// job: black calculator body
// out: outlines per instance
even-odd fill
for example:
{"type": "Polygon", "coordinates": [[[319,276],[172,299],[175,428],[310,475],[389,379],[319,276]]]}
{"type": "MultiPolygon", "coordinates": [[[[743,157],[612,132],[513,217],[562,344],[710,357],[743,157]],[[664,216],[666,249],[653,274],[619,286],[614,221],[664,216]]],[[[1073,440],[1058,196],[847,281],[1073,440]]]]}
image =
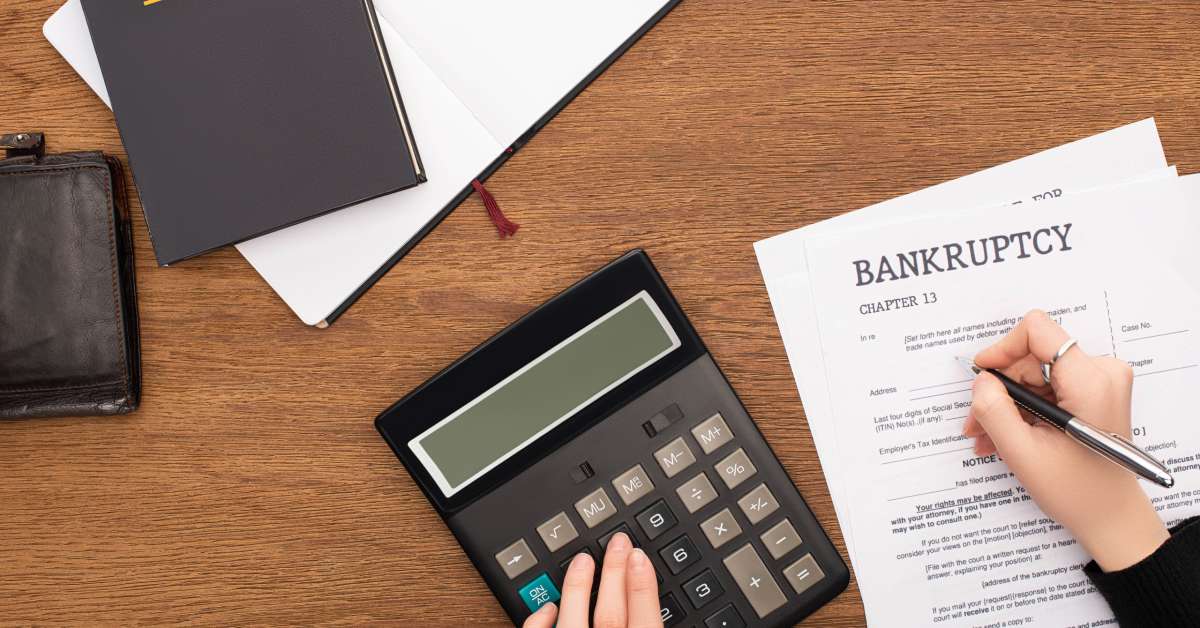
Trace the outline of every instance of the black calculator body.
{"type": "Polygon", "coordinates": [[[601,562],[606,541],[621,530],[649,555],[660,577],[661,613],[665,626],[791,626],[846,589],[849,571],[644,252],[635,249],[542,305],[451,365],[378,416],[375,425],[440,514],[513,621],[519,625],[540,605],[558,600],[566,565],[577,552],[588,552],[601,562]]]}

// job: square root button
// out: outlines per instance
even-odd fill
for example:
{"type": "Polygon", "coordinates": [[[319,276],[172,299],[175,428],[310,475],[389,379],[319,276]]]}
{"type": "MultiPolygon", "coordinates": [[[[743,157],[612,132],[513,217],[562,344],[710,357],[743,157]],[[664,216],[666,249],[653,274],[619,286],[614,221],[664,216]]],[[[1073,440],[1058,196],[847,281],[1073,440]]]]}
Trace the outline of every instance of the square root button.
{"type": "Polygon", "coordinates": [[[555,552],[578,537],[578,532],[565,512],[561,512],[537,527],[537,531],[550,552],[555,552]]]}

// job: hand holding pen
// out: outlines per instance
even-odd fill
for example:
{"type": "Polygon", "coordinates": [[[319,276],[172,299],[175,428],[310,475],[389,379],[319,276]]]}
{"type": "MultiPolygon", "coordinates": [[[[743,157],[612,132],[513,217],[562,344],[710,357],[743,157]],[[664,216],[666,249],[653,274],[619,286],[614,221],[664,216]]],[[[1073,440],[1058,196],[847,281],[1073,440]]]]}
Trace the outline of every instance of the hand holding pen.
{"type": "MultiPolygon", "coordinates": [[[[972,405],[963,433],[976,438],[975,452],[981,456],[998,452],[1045,513],[1067,528],[1105,571],[1115,571],[1133,565],[1157,549],[1169,536],[1134,474],[1088,448],[1048,422],[1034,419],[1026,420],[999,378],[985,371],[976,376],[972,405]]],[[[1126,363],[1110,357],[1090,357],[1076,345],[1054,358],[1070,335],[1044,313],[1036,310],[1028,313],[1010,333],[973,358],[980,369],[995,369],[1074,416],[1101,430],[1130,438],[1132,371],[1126,363]],[[1042,364],[1054,362],[1049,385],[1043,378],[1042,364]]]]}

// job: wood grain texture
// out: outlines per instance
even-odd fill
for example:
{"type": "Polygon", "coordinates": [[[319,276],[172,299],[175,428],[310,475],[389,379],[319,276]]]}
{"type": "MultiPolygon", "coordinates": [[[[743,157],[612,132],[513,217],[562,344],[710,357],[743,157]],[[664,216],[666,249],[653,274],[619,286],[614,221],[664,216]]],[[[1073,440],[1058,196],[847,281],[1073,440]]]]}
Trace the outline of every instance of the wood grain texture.
{"type": "MultiPolygon", "coordinates": [[[[302,326],[232,248],[166,269],[155,268],[139,206],[135,208],[145,381],[144,406],[128,418],[19,421],[0,423],[0,624],[109,625],[189,623],[207,625],[289,624],[450,626],[506,623],[501,609],[371,425],[376,413],[482,340],[573,281],[634,246],[646,247],[794,479],[844,552],[827,489],[751,247],[759,239],[1151,115],[1156,116],[1169,158],[1190,173],[1200,161],[1200,88],[1193,61],[1200,57],[1200,5],[1193,3],[879,1],[815,3],[786,0],[686,0],[495,175],[488,186],[523,229],[514,240],[501,242],[473,196],[328,331],[302,326]]],[[[47,131],[52,152],[96,148],[124,156],[111,115],[43,38],[40,26],[62,0],[0,0],[0,128],[47,131]]],[[[853,586],[806,625],[859,626],[864,622],[858,590],[853,586]]]]}

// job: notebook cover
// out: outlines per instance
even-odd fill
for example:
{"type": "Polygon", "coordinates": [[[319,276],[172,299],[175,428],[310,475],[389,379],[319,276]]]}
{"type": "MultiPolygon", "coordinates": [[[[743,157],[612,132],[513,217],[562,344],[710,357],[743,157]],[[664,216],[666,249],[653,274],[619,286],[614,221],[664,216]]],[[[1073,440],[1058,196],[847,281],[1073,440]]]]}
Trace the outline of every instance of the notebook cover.
{"type": "Polygon", "coordinates": [[[83,0],[84,11],[141,199],[157,260],[165,265],[420,183],[424,178],[370,0],[324,0],[315,3],[284,0],[83,0]]]}
{"type": "MultiPolygon", "coordinates": [[[[484,182],[583,91],[683,0],[670,0],[641,27],[618,47],[538,120],[510,147],[501,153],[476,179],[484,182]]],[[[388,260],[317,326],[323,328],[327,327],[343,314],[364,294],[419,243],[455,209],[474,192],[469,182],[457,195],[414,236],[409,240],[388,260]]]]}

